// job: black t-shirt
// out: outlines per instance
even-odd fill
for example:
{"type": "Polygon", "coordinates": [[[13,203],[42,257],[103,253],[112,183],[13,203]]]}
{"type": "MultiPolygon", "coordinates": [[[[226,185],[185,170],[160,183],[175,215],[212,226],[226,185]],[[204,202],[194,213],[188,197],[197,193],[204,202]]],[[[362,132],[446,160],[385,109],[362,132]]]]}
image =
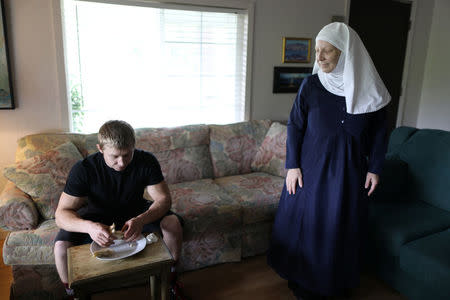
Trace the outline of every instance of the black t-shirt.
{"type": "Polygon", "coordinates": [[[129,219],[136,216],[144,211],[148,208],[148,201],[143,198],[143,193],[146,186],[160,183],[164,180],[159,163],[153,154],[141,150],[135,149],[132,161],[123,171],[116,171],[108,166],[105,162],[102,153],[98,152],[76,163],[72,168],[67,179],[64,192],[69,195],[79,197],[88,197],[87,205],[81,208],[78,213],[82,218],[106,224],[110,224],[115,222],[117,226],[121,226],[129,219]]]}

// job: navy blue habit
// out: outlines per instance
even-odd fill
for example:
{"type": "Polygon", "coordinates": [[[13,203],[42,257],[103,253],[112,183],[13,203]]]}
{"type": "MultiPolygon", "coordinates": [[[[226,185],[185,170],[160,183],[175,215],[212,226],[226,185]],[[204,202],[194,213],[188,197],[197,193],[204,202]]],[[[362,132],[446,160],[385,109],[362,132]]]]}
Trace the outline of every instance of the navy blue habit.
{"type": "Polygon", "coordinates": [[[287,126],[286,169],[300,168],[303,176],[303,189],[297,185],[295,194],[288,194],[285,183],[281,196],[273,227],[268,256],[268,264],[282,277],[297,284],[302,288],[321,295],[330,296],[358,286],[360,273],[363,261],[365,239],[367,235],[368,199],[368,190],[364,186],[368,171],[380,175],[386,149],[386,136],[385,109],[363,114],[347,114],[345,98],[328,92],[315,74],[304,79],[295,100],[287,126]]]}

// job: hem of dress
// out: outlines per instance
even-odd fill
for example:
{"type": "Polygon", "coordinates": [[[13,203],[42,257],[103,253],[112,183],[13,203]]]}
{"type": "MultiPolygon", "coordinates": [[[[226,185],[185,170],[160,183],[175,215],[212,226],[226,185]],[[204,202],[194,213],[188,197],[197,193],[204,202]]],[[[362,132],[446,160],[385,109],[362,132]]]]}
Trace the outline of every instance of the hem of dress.
{"type": "Polygon", "coordinates": [[[339,289],[335,289],[331,291],[329,290],[326,291],[322,290],[313,289],[305,287],[305,285],[300,282],[296,279],[292,279],[287,276],[284,272],[280,272],[271,262],[268,255],[267,262],[267,264],[282,278],[287,281],[291,281],[296,283],[297,284],[303,289],[304,289],[313,293],[315,293],[321,296],[327,296],[325,297],[336,296],[340,294],[338,293],[344,290],[347,289],[357,288],[355,287],[347,287],[339,289]]]}

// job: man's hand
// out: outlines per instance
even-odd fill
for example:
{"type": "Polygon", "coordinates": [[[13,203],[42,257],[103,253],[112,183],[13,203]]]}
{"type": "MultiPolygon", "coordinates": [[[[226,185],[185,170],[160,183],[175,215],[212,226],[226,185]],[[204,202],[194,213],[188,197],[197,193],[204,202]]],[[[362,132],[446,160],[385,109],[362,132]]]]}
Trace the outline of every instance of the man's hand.
{"type": "Polygon", "coordinates": [[[289,169],[287,173],[286,180],[286,184],[288,193],[291,194],[295,194],[296,189],[297,185],[297,181],[301,189],[303,186],[302,173],[299,167],[295,169],[289,169]]]}
{"type": "Polygon", "coordinates": [[[109,226],[99,223],[92,222],[88,228],[87,232],[90,236],[92,240],[102,247],[106,247],[112,244],[113,244],[113,236],[111,235],[109,226]]]}
{"type": "Polygon", "coordinates": [[[127,221],[124,225],[122,229],[122,231],[124,234],[124,239],[128,242],[136,240],[140,235],[142,231],[144,224],[144,222],[138,216],[127,221]]]}
{"type": "Polygon", "coordinates": [[[368,189],[370,185],[370,191],[369,189],[368,196],[369,196],[373,193],[379,182],[379,175],[372,173],[368,172],[366,177],[365,188],[368,189]]]}

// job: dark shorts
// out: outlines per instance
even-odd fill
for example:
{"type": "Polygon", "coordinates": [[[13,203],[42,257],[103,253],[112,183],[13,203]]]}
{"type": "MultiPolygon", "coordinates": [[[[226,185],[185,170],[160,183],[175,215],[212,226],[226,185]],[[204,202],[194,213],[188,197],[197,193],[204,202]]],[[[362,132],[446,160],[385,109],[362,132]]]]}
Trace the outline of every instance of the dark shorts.
{"type": "MultiPolygon", "coordinates": [[[[70,232],[63,229],[60,229],[54,241],[70,241],[73,245],[77,245],[88,244],[92,242],[92,240],[89,235],[90,234],[85,233],[75,232],[70,232]]],[[[182,227],[184,227],[184,221],[182,217],[175,213],[169,210],[164,216],[157,220],[151,223],[145,224],[143,227],[142,233],[158,232],[162,235],[160,227],[160,223],[165,216],[175,215],[178,219],[182,227]]]]}

